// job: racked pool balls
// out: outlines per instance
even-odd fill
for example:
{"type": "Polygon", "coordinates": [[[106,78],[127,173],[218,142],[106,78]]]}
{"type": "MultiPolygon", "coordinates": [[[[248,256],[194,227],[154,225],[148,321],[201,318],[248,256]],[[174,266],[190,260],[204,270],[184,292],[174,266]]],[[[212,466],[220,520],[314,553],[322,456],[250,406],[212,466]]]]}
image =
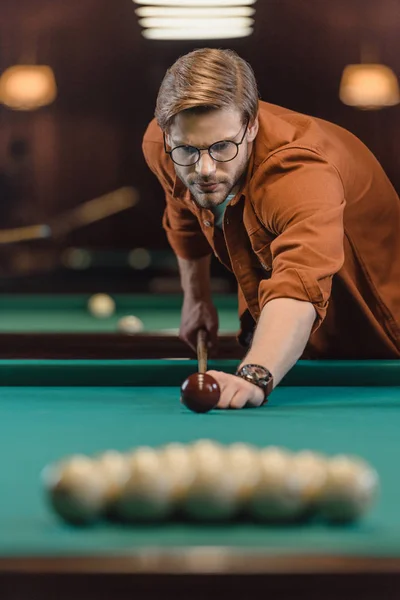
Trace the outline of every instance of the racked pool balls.
{"type": "Polygon", "coordinates": [[[181,387],[181,402],[188,408],[194,412],[201,413],[207,412],[215,408],[219,401],[220,395],[220,389],[216,379],[205,373],[195,373],[188,377],[183,383],[181,387]]]}

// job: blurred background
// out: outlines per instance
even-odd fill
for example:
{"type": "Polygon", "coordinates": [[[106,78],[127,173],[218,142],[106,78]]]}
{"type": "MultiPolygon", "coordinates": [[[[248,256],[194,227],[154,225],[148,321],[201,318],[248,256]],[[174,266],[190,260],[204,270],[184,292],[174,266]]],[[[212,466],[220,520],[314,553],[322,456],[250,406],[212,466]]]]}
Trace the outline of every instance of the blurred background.
{"type": "MultiPolygon", "coordinates": [[[[221,0],[151,1],[113,0],[1,0],[0,27],[0,292],[91,292],[100,289],[112,292],[179,292],[177,265],[161,226],[164,202],[162,189],[145,164],[141,151],[142,134],[153,115],[157,91],[167,68],[181,55],[200,47],[233,48],[255,68],[261,99],[335,122],[359,136],[376,155],[399,193],[400,187],[400,114],[398,91],[400,67],[400,0],[221,0]],[[219,5],[230,10],[227,23],[222,22],[223,13],[215,12],[219,5]],[[167,17],[166,30],[161,30],[161,16],[167,17]]],[[[229,274],[217,264],[213,264],[213,290],[226,293],[236,288],[229,274]]]]}

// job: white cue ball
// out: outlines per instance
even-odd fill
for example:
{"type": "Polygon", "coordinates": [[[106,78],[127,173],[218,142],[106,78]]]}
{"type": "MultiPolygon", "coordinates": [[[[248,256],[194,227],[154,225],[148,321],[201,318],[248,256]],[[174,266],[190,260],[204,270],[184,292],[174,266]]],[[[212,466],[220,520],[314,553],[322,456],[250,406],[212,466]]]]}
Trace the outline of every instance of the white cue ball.
{"type": "Polygon", "coordinates": [[[140,332],[144,330],[144,325],[142,321],[137,317],[133,315],[131,315],[120,318],[117,325],[119,331],[123,333],[130,334],[135,334],[140,332]]]}
{"type": "Polygon", "coordinates": [[[107,490],[107,483],[101,471],[88,456],[75,455],[63,462],[47,466],[42,473],[42,479],[50,504],[56,513],[69,522],[76,524],[86,524],[94,521],[101,517],[105,506],[107,490]]]}
{"type": "Polygon", "coordinates": [[[90,313],[94,316],[98,318],[107,318],[111,317],[114,313],[116,308],[115,301],[108,294],[99,293],[91,296],[88,301],[88,309],[90,313]]]}
{"type": "Polygon", "coordinates": [[[183,511],[189,518],[198,521],[221,521],[230,519],[238,512],[237,489],[234,472],[228,459],[226,448],[210,440],[200,440],[188,447],[193,460],[193,472],[194,476],[182,505],[183,511]]]}
{"type": "Polygon", "coordinates": [[[149,447],[141,447],[127,455],[130,472],[128,479],[115,503],[115,514],[124,521],[131,522],[154,522],[164,519],[171,513],[173,506],[173,482],[165,469],[158,451],[149,447]]]}
{"type": "Polygon", "coordinates": [[[289,452],[279,448],[270,447],[260,450],[260,457],[261,473],[259,482],[249,500],[248,511],[257,520],[273,522],[290,522],[296,519],[303,513],[304,505],[297,481],[294,475],[292,456],[289,452]]]}
{"type": "Polygon", "coordinates": [[[320,514],[329,521],[336,522],[346,522],[355,520],[361,516],[370,508],[377,496],[379,489],[379,477],[375,469],[366,462],[359,458],[342,455],[338,455],[329,460],[327,480],[322,492],[320,502],[320,514]]]}

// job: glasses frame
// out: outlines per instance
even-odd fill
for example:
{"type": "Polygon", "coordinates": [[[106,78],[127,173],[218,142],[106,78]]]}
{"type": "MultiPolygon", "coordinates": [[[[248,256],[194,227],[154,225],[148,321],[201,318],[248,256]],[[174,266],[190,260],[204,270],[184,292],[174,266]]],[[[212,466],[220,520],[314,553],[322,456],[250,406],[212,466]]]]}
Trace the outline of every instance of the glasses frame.
{"type": "MultiPolygon", "coordinates": [[[[248,128],[249,122],[249,118],[247,118],[244,131],[240,142],[236,142],[233,140],[228,140],[226,139],[217,141],[212,144],[206,148],[200,148],[186,144],[183,144],[176,146],[170,150],[167,150],[167,148],[165,132],[163,132],[164,147],[165,153],[169,155],[172,161],[179,166],[188,167],[193,166],[198,163],[201,157],[201,152],[206,150],[213,161],[224,163],[229,162],[235,158],[236,158],[239,152],[239,147],[243,142],[248,128]],[[233,143],[236,147],[236,154],[231,158],[227,160],[219,160],[213,157],[211,153],[212,147],[218,144],[224,143],[225,142],[233,143]],[[175,150],[184,147],[192,148],[197,151],[198,157],[195,162],[188,164],[183,165],[183,164],[177,162],[173,159],[172,154],[175,150]]],[[[237,137],[240,132],[233,137],[237,137]]]]}

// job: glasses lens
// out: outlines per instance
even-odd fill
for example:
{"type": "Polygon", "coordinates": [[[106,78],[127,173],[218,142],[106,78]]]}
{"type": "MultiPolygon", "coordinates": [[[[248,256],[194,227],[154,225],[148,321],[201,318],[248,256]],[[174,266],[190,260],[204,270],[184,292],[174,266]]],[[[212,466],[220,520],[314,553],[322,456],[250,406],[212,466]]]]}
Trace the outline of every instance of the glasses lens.
{"type": "MultiPolygon", "coordinates": [[[[214,160],[220,162],[226,162],[235,158],[238,152],[238,146],[236,143],[229,141],[222,141],[214,143],[209,149],[209,153],[214,160]]],[[[188,146],[178,146],[172,150],[170,155],[172,160],[177,164],[183,166],[190,166],[196,164],[200,157],[200,152],[196,147],[188,146]]]]}
{"type": "Polygon", "coordinates": [[[194,164],[198,161],[199,157],[199,151],[195,147],[187,146],[180,146],[175,148],[171,152],[171,157],[173,161],[179,165],[184,166],[188,166],[194,164]]]}
{"type": "Polygon", "coordinates": [[[238,153],[238,149],[237,145],[233,142],[229,141],[223,141],[213,144],[210,148],[210,154],[214,160],[218,161],[223,162],[229,161],[236,157],[237,153],[238,153]]]}

